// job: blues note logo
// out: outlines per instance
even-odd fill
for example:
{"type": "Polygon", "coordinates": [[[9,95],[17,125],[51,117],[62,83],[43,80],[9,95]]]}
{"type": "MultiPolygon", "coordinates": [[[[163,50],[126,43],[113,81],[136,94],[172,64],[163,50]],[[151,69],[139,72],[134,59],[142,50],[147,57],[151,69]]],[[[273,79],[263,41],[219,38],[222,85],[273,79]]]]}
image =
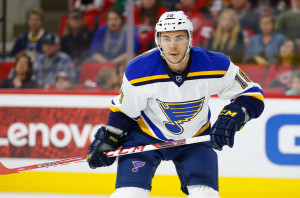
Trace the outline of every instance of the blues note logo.
{"type": "Polygon", "coordinates": [[[204,99],[204,97],[198,100],[185,102],[176,103],[172,102],[163,102],[159,100],[157,100],[159,106],[168,120],[169,121],[164,121],[164,124],[167,129],[172,133],[177,135],[181,134],[184,130],[182,126],[180,125],[182,124],[189,121],[197,115],[201,110],[203,105],[204,99]]]}
{"type": "Polygon", "coordinates": [[[132,168],[133,173],[134,172],[137,172],[138,170],[138,168],[143,167],[146,163],[147,162],[136,161],[132,161],[132,162],[134,166],[134,168],[132,168]]]}

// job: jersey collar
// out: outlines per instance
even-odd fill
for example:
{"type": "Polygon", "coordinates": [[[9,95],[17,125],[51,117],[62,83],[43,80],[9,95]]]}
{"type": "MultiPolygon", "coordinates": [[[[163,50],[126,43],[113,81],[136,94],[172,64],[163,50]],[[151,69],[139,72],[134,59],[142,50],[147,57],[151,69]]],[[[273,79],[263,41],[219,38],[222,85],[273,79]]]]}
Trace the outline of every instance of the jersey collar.
{"type": "Polygon", "coordinates": [[[189,62],[188,60],[188,65],[184,73],[176,73],[172,72],[168,66],[167,62],[166,61],[166,60],[161,57],[161,62],[163,67],[165,71],[175,84],[179,87],[183,84],[186,79],[191,67],[192,57],[190,52],[189,62]]]}

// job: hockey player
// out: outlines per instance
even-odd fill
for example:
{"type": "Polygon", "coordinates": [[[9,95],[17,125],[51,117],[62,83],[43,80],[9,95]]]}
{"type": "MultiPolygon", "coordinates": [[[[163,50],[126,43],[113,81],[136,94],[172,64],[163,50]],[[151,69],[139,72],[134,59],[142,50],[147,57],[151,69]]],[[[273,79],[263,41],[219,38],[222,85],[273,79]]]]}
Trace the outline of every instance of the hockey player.
{"type": "Polygon", "coordinates": [[[181,11],[164,13],[156,25],[156,33],[155,38],[158,48],[149,51],[135,58],[126,69],[120,94],[112,102],[109,120],[106,127],[101,127],[97,132],[94,140],[90,146],[87,160],[91,168],[113,165],[115,158],[107,158],[102,152],[116,149],[122,145],[125,148],[167,141],[183,139],[210,134],[212,141],[127,155],[119,156],[116,186],[116,191],[112,194],[111,198],[147,198],[151,189],[151,182],[156,169],[162,160],[173,160],[178,176],[181,182],[181,188],[184,193],[188,194],[190,198],[218,198],[218,169],[217,154],[213,149],[221,150],[226,145],[233,147],[235,132],[240,130],[251,119],[259,117],[264,108],[263,92],[258,84],[254,83],[235,65],[223,54],[208,51],[201,48],[191,46],[193,26],[188,17],[181,11]],[[219,115],[216,122],[211,128],[210,119],[210,110],[208,104],[210,96],[215,94],[224,99],[230,99],[231,103],[225,106],[219,115]]]}

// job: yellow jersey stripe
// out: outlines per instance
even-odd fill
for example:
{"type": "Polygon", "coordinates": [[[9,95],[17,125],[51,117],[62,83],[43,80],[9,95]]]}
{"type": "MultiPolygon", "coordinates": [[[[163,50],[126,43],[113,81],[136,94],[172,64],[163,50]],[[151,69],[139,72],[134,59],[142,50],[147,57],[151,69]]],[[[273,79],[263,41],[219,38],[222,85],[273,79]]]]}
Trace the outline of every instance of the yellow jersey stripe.
{"type": "Polygon", "coordinates": [[[137,122],[143,132],[144,132],[150,136],[157,139],[158,138],[154,137],[150,131],[142,118],[141,116],[137,122]]]}
{"type": "Polygon", "coordinates": [[[161,79],[167,79],[171,78],[169,76],[165,74],[166,75],[161,75],[149,76],[136,79],[130,80],[130,82],[129,80],[130,84],[134,84],[142,82],[154,80],[161,79]]]}
{"type": "Polygon", "coordinates": [[[260,94],[246,94],[241,96],[250,96],[258,99],[262,101],[263,103],[264,101],[264,97],[260,94]]]}
{"type": "MultiPolygon", "coordinates": [[[[165,74],[161,75],[149,76],[136,79],[130,80],[130,84],[134,84],[143,82],[148,81],[162,79],[170,79],[170,77],[168,75],[165,74]]],[[[227,71],[219,70],[215,71],[207,71],[195,72],[189,73],[187,77],[201,76],[212,75],[225,75],[227,71]]]]}
{"type": "Polygon", "coordinates": [[[117,108],[112,105],[110,105],[110,107],[111,111],[116,112],[121,112],[124,113],[119,109],[117,108]]]}
{"type": "Polygon", "coordinates": [[[207,129],[210,125],[210,120],[206,125],[199,130],[193,137],[197,137],[198,136],[207,129]]]}
{"type": "Polygon", "coordinates": [[[225,75],[227,71],[221,70],[217,70],[215,71],[204,71],[196,72],[192,72],[187,75],[187,77],[201,76],[210,75],[225,75]]]}

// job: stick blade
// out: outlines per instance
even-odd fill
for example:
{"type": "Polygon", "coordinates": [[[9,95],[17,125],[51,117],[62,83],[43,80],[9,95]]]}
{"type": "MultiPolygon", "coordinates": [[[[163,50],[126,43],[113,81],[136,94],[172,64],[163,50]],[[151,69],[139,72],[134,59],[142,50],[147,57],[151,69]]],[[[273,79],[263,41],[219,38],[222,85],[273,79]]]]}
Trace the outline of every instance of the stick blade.
{"type": "Polygon", "coordinates": [[[0,162],[0,175],[4,175],[12,173],[12,170],[7,168],[0,162]]]}

